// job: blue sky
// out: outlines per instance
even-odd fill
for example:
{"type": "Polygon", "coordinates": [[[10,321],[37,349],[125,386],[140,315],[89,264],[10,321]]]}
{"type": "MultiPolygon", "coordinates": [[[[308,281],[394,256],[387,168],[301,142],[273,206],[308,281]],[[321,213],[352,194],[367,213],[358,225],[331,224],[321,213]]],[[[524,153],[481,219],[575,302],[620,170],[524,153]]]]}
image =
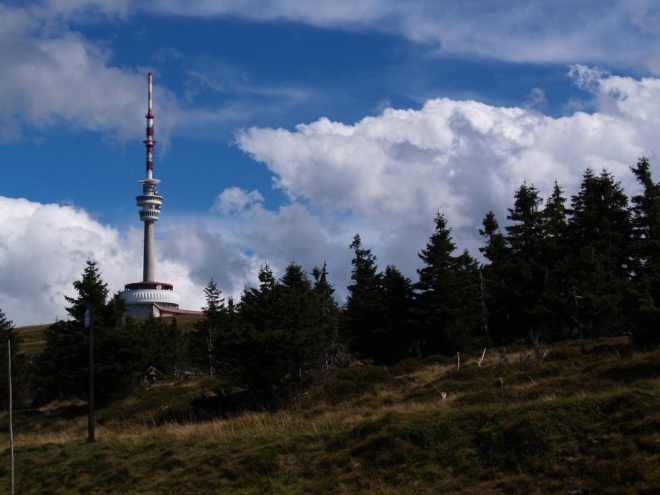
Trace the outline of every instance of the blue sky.
{"type": "Polygon", "coordinates": [[[141,278],[141,228],[134,200],[143,174],[147,71],[154,72],[156,148],[155,176],[162,180],[163,213],[157,225],[158,278],[174,283],[184,306],[195,310],[203,303],[202,288],[212,276],[226,294],[238,295],[246,284],[255,283],[258,267],[267,262],[279,273],[292,259],[309,269],[326,261],[341,298],[350,277],[350,240],[357,231],[378,256],[380,268],[393,263],[414,279],[418,253],[428,239],[436,210],[446,213],[458,244],[477,255],[479,223],[491,208],[503,226],[513,192],[524,179],[546,193],[556,178],[568,194],[573,193],[585,168],[609,168],[632,193],[634,185],[626,169],[644,153],[656,168],[660,151],[660,6],[651,0],[562,2],[552,1],[317,0],[309,1],[56,0],[28,2],[0,1],[0,59],[4,74],[0,84],[0,306],[16,324],[46,323],[65,316],[63,294],[70,294],[87,258],[96,258],[112,291],[141,278]]]}

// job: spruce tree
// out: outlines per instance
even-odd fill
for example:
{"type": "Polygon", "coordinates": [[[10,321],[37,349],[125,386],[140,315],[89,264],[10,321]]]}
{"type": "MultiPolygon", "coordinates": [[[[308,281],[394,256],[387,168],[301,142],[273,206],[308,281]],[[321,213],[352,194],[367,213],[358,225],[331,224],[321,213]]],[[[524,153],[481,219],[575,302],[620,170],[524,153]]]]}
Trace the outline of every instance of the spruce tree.
{"type": "Polygon", "coordinates": [[[619,182],[615,181],[612,175],[604,169],[598,177],[588,168],[583,176],[580,190],[572,199],[570,214],[568,238],[569,253],[567,261],[567,284],[573,300],[569,306],[571,316],[580,335],[596,335],[625,330],[629,321],[631,304],[629,290],[634,261],[633,250],[633,227],[627,198],[619,182]]]}
{"type": "Polygon", "coordinates": [[[235,350],[231,368],[233,381],[264,392],[268,400],[273,400],[275,391],[299,382],[311,370],[318,368],[324,360],[329,343],[323,327],[323,311],[321,300],[301,266],[292,261],[287,267],[285,273],[280,280],[276,280],[271,270],[267,265],[259,271],[259,288],[246,288],[242,295],[239,312],[239,330],[230,344],[235,350]]]}
{"type": "Polygon", "coordinates": [[[40,391],[40,400],[74,397],[86,397],[87,391],[89,332],[84,326],[84,315],[87,308],[91,308],[96,337],[95,342],[95,361],[101,330],[105,325],[105,310],[108,293],[107,284],[102,281],[99,269],[95,261],[87,260],[81,279],[74,281],[73,286],[77,294],[76,297],[64,296],[66,301],[70,305],[66,310],[71,319],[67,321],[57,321],[45,330],[46,347],[36,360],[37,381],[40,391]]]}
{"type": "MultiPolygon", "coordinates": [[[[107,302],[108,292],[107,284],[102,281],[100,272],[96,262],[92,260],[87,260],[86,265],[81,280],[74,281],[73,286],[77,293],[77,297],[64,296],[66,301],[71,305],[65,309],[72,319],[81,323],[84,318],[84,314],[87,308],[91,308],[94,313],[98,313],[100,309],[104,308],[107,302]]],[[[93,315],[98,319],[100,314],[93,315]]]]}
{"type": "Polygon", "coordinates": [[[485,238],[486,245],[478,249],[489,262],[481,268],[481,289],[482,304],[486,309],[487,326],[489,335],[496,344],[501,344],[507,341],[509,333],[510,307],[510,301],[508,297],[508,283],[506,270],[510,257],[510,251],[503,233],[499,230],[499,225],[493,212],[489,210],[482,222],[483,229],[479,229],[479,233],[485,238]]]}
{"type": "Polygon", "coordinates": [[[352,282],[348,287],[349,294],[347,298],[342,326],[342,336],[359,356],[373,358],[379,343],[375,335],[382,331],[384,315],[385,296],[382,285],[382,274],[377,271],[376,258],[370,250],[363,247],[360,236],[356,233],[350,246],[354,253],[354,257],[352,261],[353,269],[351,275],[352,282]]]}
{"type": "Polygon", "coordinates": [[[334,297],[335,289],[328,281],[328,273],[325,261],[322,267],[314,267],[311,273],[314,280],[314,290],[318,296],[321,305],[322,319],[321,323],[324,335],[328,343],[328,347],[325,363],[328,367],[336,362],[340,349],[338,341],[339,335],[339,322],[340,314],[339,307],[334,297]]]}
{"type": "Polygon", "coordinates": [[[20,354],[19,340],[19,336],[15,329],[12,321],[8,320],[4,312],[0,308],[0,407],[4,409],[8,407],[9,388],[8,385],[8,362],[9,354],[8,350],[9,342],[11,345],[12,367],[12,383],[14,403],[20,402],[17,399],[25,398],[28,386],[27,367],[27,362],[24,354],[20,354]]]}
{"type": "MultiPolygon", "coordinates": [[[[39,390],[37,401],[46,401],[56,398],[87,397],[88,355],[89,329],[84,327],[84,312],[91,307],[94,327],[95,399],[98,405],[130,392],[146,369],[144,357],[149,355],[149,341],[144,339],[133,321],[124,322],[124,302],[117,293],[108,301],[107,285],[102,279],[96,262],[88,260],[81,278],[72,284],[77,293],[76,297],[64,296],[69,305],[67,311],[72,319],[65,321],[58,321],[48,327],[45,332],[46,347],[35,360],[37,383],[39,390]]],[[[159,341],[158,346],[165,345],[159,341]]]]}
{"type": "Polygon", "coordinates": [[[374,358],[377,363],[394,364],[406,356],[413,354],[413,348],[418,340],[412,321],[412,307],[414,299],[414,293],[412,281],[406,277],[393,265],[388,265],[382,276],[382,285],[385,299],[383,324],[375,336],[380,343],[375,350],[374,358]]]}
{"type": "Polygon", "coordinates": [[[538,304],[542,292],[546,274],[541,262],[541,254],[543,247],[543,216],[540,207],[543,201],[538,191],[534,186],[523,183],[514,195],[515,200],[507,218],[511,223],[506,228],[506,240],[511,250],[506,269],[506,284],[507,288],[506,297],[509,302],[509,319],[506,340],[511,340],[528,335],[530,331],[534,332],[539,330],[540,322],[538,316],[533,310],[538,304]]]}
{"type": "Polygon", "coordinates": [[[537,322],[537,331],[541,333],[548,338],[555,339],[566,337],[570,331],[570,325],[567,316],[567,310],[570,303],[570,296],[567,278],[567,242],[568,228],[566,200],[560,187],[555,180],[552,192],[542,211],[543,222],[542,231],[542,240],[538,263],[542,271],[542,284],[538,300],[531,310],[532,319],[537,322]]]}
{"type": "Polygon", "coordinates": [[[459,256],[452,255],[456,248],[444,215],[438,213],[435,218],[435,228],[426,247],[418,254],[425,266],[418,270],[419,279],[415,286],[417,293],[416,320],[421,333],[422,351],[424,355],[439,353],[451,354],[471,349],[488,341],[488,336],[484,334],[484,321],[478,265],[466,250],[459,256]]]}
{"type": "Polygon", "coordinates": [[[643,156],[631,169],[642,189],[640,194],[631,198],[634,233],[634,265],[633,281],[636,301],[633,305],[633,319],[635,324],[632,330],[634,340],[636,345],[642,347],[652,347],[660,343],[660,332],[658,328],[660,321],[660,184],[653,181],[649,160],[643,156]]]}
{"type": "Polygon", "coordinates": [[[218,366],[218,361],[216,341],[221,339],[219,334],[223,331],[226,321],[226,309],[224,306],[224,300],[221,296],[222,292],[212,278],[208,283],[204,290],[206,305],[202,309],[204,317],[195,322],[192,330],[187,336],[188,355],[192,364],[201,368],[210,373],[214,373],[218,366]]]}

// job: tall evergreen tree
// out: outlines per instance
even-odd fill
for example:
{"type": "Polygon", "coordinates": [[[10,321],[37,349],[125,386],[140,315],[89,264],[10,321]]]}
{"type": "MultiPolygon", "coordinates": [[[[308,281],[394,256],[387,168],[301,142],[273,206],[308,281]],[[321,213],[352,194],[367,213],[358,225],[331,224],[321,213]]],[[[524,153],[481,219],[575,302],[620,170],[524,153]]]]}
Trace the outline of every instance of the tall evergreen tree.
{"type": "Polygon", "coordinates": [[[500,230],[499,225],[493,212],[489,210],[482,222],[483,228],[479,229],[479,234],[484,237],[486,242],[484,247],[478,248],[489,263],[482,267],[480,284],[481,288],[482,305],[486,308],[487,327],[489,335],[496,344],[501,344],[507,341],[509,333],[510,307],[510,301],[508,297],[508,285],[506,269],[510,259],[511,252],[504,235],[500,230]]]}
{"type": "Polygon", "coordinates": [[[637,299],[633,305],[633,317],[635,324],[633,331],[633,338],[638,346],[649,347],[656,346],[660,341],[660,332],[658,328],[660,321],[660,183],[653,182],[649,160],[643,156],[631,169],[642,189],[640,194],[632,197],[632,220],[635,234],[634,239],[634,288],[637,299]]]}
{"type": "Polygon", "coordinates": [[[65,300],[71,305],[65,309],[72,319],[68,321],[57,321],[45,330],[46,347],[36,360],[37,382],[44,400],[62,397],[86,397],[87,391],[88,359],[88,350],[89,335],[84,326],[84,315],[87,308],[91,308],[97,337],[94,347],[97,347],[99,331],[104,325],[105,317],[105,309],[108,293],[107,284],[102,281],[98,266],[95,261],[87,260],[81,279],[74,282],[73,287],[77,293],[76,297],[65,296],[65,300]]]}
{"type": "Polygon", "coordinates": [[[528,335],[530,331],[538,330],[540,322],[533,309],[537,306],[542,293],[546,275],[544,268],[541,264],[541,253],[543,249],[543,215],[540,207],[543,202],[538,191],[534,186],[523,183],[514,195],[515,200],[507,218],[511,223],[506,228],[507,233],[506,239],[511,251],[506,267],[506,296],[508,300],[509,314],[508,328],[506,334],[506,340],[510,340],[528,335]]]}
{"type": "Polygon", "coordinates": [[[382,275],[383,309],[381,324],[374,334],[374,343],[371,355],[376,363],[389,364],[394,364],[407,355],[412,355],[414,347],[418,339],[412,323],[412,307],[414,299],[414,293],[412,281],[406,277],[393,265],[388,265],[382,275]]]}
{"type": "Polygon", "coordinates": [[[65,298],[70,305],[67,310],[72,320],[55,322],[45,330],[46,347],[35,361],[37,384],[40,390],[38,400],[45,401],[56,398],[75,397],[86,398],[87,392],[89,330],[84,325],[84,314],[87,307],[92,309],[94,331],[95,391],[97,404],[101,404],[130,391],[136,385],[139,375],[145,371],[146,366],[143,357],[148,354],[148,341],[144,340],[132,321],[126,325],[123,320],[124,302],[117,293],[108,301],[107,285],[103,282],[96,262],[89,260],[86,265],[81,278],[73,283],[78,296],[65,298]]]}
{"type": "Polygon", "coordinates": [[[579,193],[572,197],[569,226],[567,273],[567,282],[573,298],[573,304],[569,306],[574,321],[581,335],[588,334],[596,335],[625,329],[629,319],[630,299],[629,287],[633,266],[633,228],[627,198],[619,182],[615,181],[612,175],[604,169],[598,177],[588,168],[584,174],[579,193]]]}
{"type": "Polygon", "coordinates": [[[360,236],[356,233],[350,246],[354,253],[354,257],[352,261],[353,268],[351,276],[352,283],[348,286],[348,293],[342,326],[342,335],[349,343],[352,349],[362,356],[367,357],[373,357],[379,344],[375,335],[381,331],[383,325],[384,305],[384,294],[382,286],[382,275],[377,271],[376,258],[370,250],[363,247],[360,236]]]}
{"type": "Polygon", "coordinates": [[[218,358],[215,344],[219,337],[219,333],[223,331],[225,326],[227,313],[224,304],[224,300],[221,296],[222,292],[212,278],[208,283],[204,290],[206,305],[202,308],[204,316],[195,323],[191,332],[187,335],[188,339],[188,354],[192,364],[206,370],[210,373],[214,373],[218,365],[217,360],[218,358]]]}
{"type": "Polygon", "coordinates": [[[435,218],[435,228],[426,247],[418,254],[425,266],[418,270],[419,280],[414,286],[417,292],[416,315],[417,324],[422,334],[422,352],[426,355],[437,353],[453,354],[458,351],[465,351],[488,341],[488,336],[484,334],[484,322],[478,264],[465,250],[460,256],[452,256],[456,248],[444,215],[438,213],[435,218]]]}
{"type": "Polygon", "coordinates": [[[514,207],[508,209],[509,213],[507,218],[511,223],[505,229],[507,233],[506,239],[511,248],[513,255],[517,258],[523,258],[530,261],[537,257],[541,242],[541,232],[543,224],[543,216],[540,207],[543,201],[534,185],[528,185],[525,181],[514,194],[514,207]]]}
{"type": "Polygon", "coordinates": [[[20,354],[19,338],[12,321],[8,320],[4,312],[0,308],[0,407],[4,409],[8,407],[9,390],[8,381],[8,363],[9,355],[8,348],[11,343],[12,374],[12,382],[13,394],[15,403],[19,401],[16,399],[25,398],[28,386],[27,371],[27,362],[24,354],[20,354]]]}
{"type": "Polygon", "coordinates": [[[300,265],[292,262],[278,282],[268,266],[262,267],[259,276],[260,288],[246,288],[242,296],[240,307],[240,330],[233,344],[236,350],[232,368],[232,378],[236,381],[262,391],[269,395],[281,388],[297,382],[310,370],[317,368],[324,361],[328,343],[323,327],[323,310],[319,296],[313,288],[311,282],[300,265]]]}
{"type": "Polygon", "coordinates": [[[538,300],[531,310],[533,320],[537,322],[537,330],[547,337],[554,339],[566,337],[570,330],[570,325],[567,318],[567,309],[570,302],[570,297],[566,271],[567,267],[567,242],[568,228],[566,200],[560,187],[556,180],[551,194],[547,200],[542,213],[543,220],[542,239],[538,262],[542,272],[542,284],[538,300]]]}
{"type": "Polygon", "coordinates": [[[646,279],[655,305],[660,307],[660,183],[653,182],[649,160],[643,156],[631,169],[642,189],[641,193],[631,198],[632,206],[633,225],[635,232],[635,253],[636,257],[635,272],[636,277],[646,279]]]}
{"type": "Polygon", "coordinates": [[[74,282],[73,285],[74,289],[77,293],[77,297],[64,296],[66,301],[71,305],[65,309],[72,319],[79,322],[83,321],[85,312],[87,308],[91,308],[95,314],[94,316],[98,319],[101,315],[101,310],[105,307],[108,296],[108,291],[107,284],[103,282],[99,269],[96,262],[88,259],[81,279],[74,282]]]}
{"type": "Polygon", "coordinates": [[[325,362],[328,366],[336,362],[337,355],[339,351],[339,346],[338,342],[339,334],[339,324],[340,314],[339,307],[334,297],[335,289],[328,281],[328,273],[325,261],[322,267],[314,267],[311,273],[314,280],[314,290],[318,296],[320,302],[322,314],[322,324],[323,332],[328,343],[328,350],[325,362]]]}

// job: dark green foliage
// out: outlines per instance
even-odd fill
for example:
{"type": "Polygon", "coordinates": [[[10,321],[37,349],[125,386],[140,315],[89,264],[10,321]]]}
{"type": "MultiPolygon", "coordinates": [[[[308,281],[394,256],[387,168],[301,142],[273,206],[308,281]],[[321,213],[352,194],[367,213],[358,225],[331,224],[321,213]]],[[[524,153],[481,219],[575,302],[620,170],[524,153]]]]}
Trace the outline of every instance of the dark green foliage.
{"type": "Polygon", "coordinates": [[[203,309],[204,317],[194,323],[193,331],[187,335],[187,340],[188,356],[191,364],[205,370],[210,373],[214,373],[218,365],[215,341],[219,339],[219,333],[223,331],[226,323],[227,310],[224,306],[224,300],[221,296],[221,291],[212,278],[204,289],[206,305],[203,309]]]}
{"type": "Polygon", "coordinates": [[[411,320],[412,316],[411,312],[414,296],[411,281],[402,275],[394,265],[388,266],[384,273],[378,273],[376,258],[369,249],[363,248],[359,234],[355,236],[350,247],[354,252],[352,279],[353,283],[348,288],[349,292],[342,327],[342,336],[349,342],[350,348],[361,357],[373,359],[378,364],[392,364],[409,354],[420,336],[415,333],[411,320]]]}
{"type": "Polygon", "coordinates": [[[26,357],[20,353],[19,338],[12,322],[7,319],[5,314],[0,308],[0,408],[5,409],[8,407],[9,399],[8,362],[9,356],[8,347],[10,342],[11,346],[12,374],[12,384],[14,403],[19,402],[26,397],[29,386],[27,372],[27,364],[26,357]]]}
{"type": "Polygon", "coordinates": [[[569,306],[571,316],[581,335],[605,334],[627,329],[631,296],[628,289],[633,265],[633,229],[627,197],[618,182],[605,170],[597,177],[589,168],[584,175],[580,190],[572,199],[568,237],[567,284],[573,296],[573,305],[569,306]]]}
{"type": "Polygon", "coordinates": [[[82,397],[86,395],[87,363],[87,354],[88,338],[79,322],[71,321],[57,321],[46,329],[44,336],[46,341],[46,347],[35,360],[36,383],[38,390],[38,401],[48,401],[56,398],[73,397],[82,397]]]}
{"type": "Polygon", "coordinates": [[[456,247],[451,238],[451,231],[448,227],[444,215],[437,213],[435,220],[435,229],[426,247],[418,254],[425,266],[418,270],[419,280],[415,287],[417,294],[415,313],[416,324],[421,335],[421,349],[424,356],[436,353],[452,354],[458,351],[465,351],[488,342],[488,336],[485,332],[485,313],[483,309],[479,269],[478,265],[466,250],[459,256],[451,255],[456,247]]]}
{"type": "Polygon", "coordinates": [[[361,356],[372,357],[375,353],[377,345],[375,334],[380,331],[383,321],[384,297],[382,286],[382,274],[378,273],[376,258],[370,250],[363,247],[360,236],[356,233],[350,246],[354,253],[354,257],[352,261],[353,268],[351,276],[352,283],[348,287],[349,294],[347,298],[342,328],[342,337],[348,341],[351,348],[361,356]]]}
{"type": "Polygon", "coordinates": [[[323,317],[322,320],[323,332],[330,343],[330,353],[334,356],[336,349],[336,344],[339,333],[339,308],[334,296],[335,289],[327,280],[328,273],[325,261],[322,267],[314,267],[311,273],[314,280],[314,290],[318,296],[323,317]]]}
{"type": "Polygon", "coordinates": [[[418,337],[415,332],[415,328],[412,319],[412,309],[414,294],[412,281],[406,277],[393,265],[388,265],[382,277],[382,285],[384,300],[383,324],[374,336],[379,344],[374,357],[376,362],[388,364],[396,363],[406,356],[411,354],[413,346],[416,342],[418,337]]]}
{"type": "Polygon", "coordinates": [[[101,317],[99,310],[105,307],[107,301],[108,293],[107,284],[102,281],[100,273],[95,261],[87,260],[87,264],[84,271],[81,280],[73,282],[73,287],[77,293],[77,297],[64,296],[66,301],[72,305],[66,309],[72,319],[77,321],[82,322],[87,308],[91,308],[93,311],[97,320],[101,317]]]}
{"type": "MultiPolygon", "coordinates": [[[[91,308],[96,337],[95,348],[98,347],[100,335],[105,327],[107,298],[108,292],[107,285],[101,279],[98,267],[94,261],[88,260],[81,279],[74,282],[73,285],[78,297],[65,296],[66,301],[72,306],[66,308],[72,320],[66,321],[58,321],[47,328],[45,332],[46,348],[36,359],[35,364],[40,400],[46,400],[63,397],[86,397],[87,391],[88,361],[88,350],[89,335],[84,326],[84,314],[87,308],[91,308]]],[[[114,316],[114,305],[113,310],[109,316],[114,316]]]]}
{"type": "Polygon", "coordinates": [[[183,360],[181,336],[174,319],[169,321],[149,318],[138,323],[131,319],[124,320],[124,303],[117,293],[107,301],[107,285],[102,281],[96,262],[88,261],[81,279],[73,284],[79,296],[65,298],[71,305],[67,310],[73,319],[66,321],[58,321],[47,328],[45,332],[46,348],[35,360],[35,371],[39,402],[58,398],[87,397],[89,330],[84,327],[84,312],[87,307],[91,308],[94,333],[94,365],[96,403],[102,404],[132,391],[149,366],[154,366],[164,373],[170,373],[177,361],[183,360]]]}
{"type": "Polygon", "coordinates": [[[482,267],[480,281],[482,304],[486,309],[488,334],[496,344],[503,344],[508,332],[511,308],[508,296],[507,263],[510,257],[510,249],[507,244],[504,235],[500,230],[494,213],[490,210],[484,218],[482,222],[483,229],[479,229],[479,234],[486,238],[486,246],[478,249],[490,263],[482,267]]]}
{"type": "Polygon", "coordinates": [[[154,366],[162,373],[170,377],[175,368],[188,361],[186,350],[185,339],[178,327],[176,318],[160,318],[148,317],[140,322],[137,329],[143,342],[143,353],[141,361],[143,363],[139,369],[142,373],[150,366],[154,366]]]}
{"type": "Polygon", "coordinates": [[[647,158],[643,157],[631,169],[642,189],[641,194],[632,197],[632,212],[635,237],[633,248],[635,258],[633,281],[636,299],[633,305],[633,319],[635,323],[633,331],[633,337],[637,345],[644,347],[656,346],[660,341],[660,332],[658,328],[660,324],[660,184],[653,182],[650,166],[647,158]]]}
{"type": "Polygon", "coordinates": [[[523,183],[514,195],[515,203],[507,218],[511,223],[506,229],[507,233],[506,240],[511,249],[506,265],[506,293],[509,309],[508,327],[505,332],[502,340],[506,342],[522,337],[535,330],[541,325],[539,315],[533,310],[539,303],[547,277],[547,272],[542,259],[542,253],[544,245],[543,232],[543,216],[540,206],[543,200],[534,186],[523,183]]]}
{"type": "Polygon", "coordinates": [[[243,293],[235,322],[223,341],[217,344],[226,351],[221,363],[226,375],[233,383],[242,384],[269,394],[280,388],[300,382],[311,370],[318,369],[325,361],[331,341],[324,324],[324,311],[320,296],[299,264],[291,262],[280,280],[276,280],[269,266],[262,267],[259,274],[259,288],[246,288],[243,293]]]}
{"type": "Polygon", "coordinates": [[[555,180],[552,193],[548,199],[542,212],[543,221],[542,234],[542,241],[539,256],[539,262],[542,272],[542,286],[539,292],[539,298],[531,310],[532,320],[536,322],[536,332],[551,340],[568,336],[572,327],[567,317],[567,305],[571,304],[568,294],[566,263],[568,253],[567,248],[568,222],[567,218],[566,199],[563,195],[563,191],[555,180]]]}

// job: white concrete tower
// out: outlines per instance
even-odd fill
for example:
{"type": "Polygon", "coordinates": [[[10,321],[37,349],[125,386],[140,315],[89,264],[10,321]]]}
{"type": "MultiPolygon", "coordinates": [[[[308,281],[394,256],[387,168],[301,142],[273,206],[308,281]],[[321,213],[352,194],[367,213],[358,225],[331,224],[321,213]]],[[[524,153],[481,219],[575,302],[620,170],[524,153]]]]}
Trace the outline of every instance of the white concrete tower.
{"type": "Polygon", "coordinates": [[[140,219],[144,224],[144,243],[143,276],[142,282],[126,284],[125,289],[121,294],[126,303],[127,314],[138,317],[151,315],[160,316],[164,313],[176,311],[179,306],[179,295],[173,291],[173,284],[158,282],[155,273],[155,254],[154,249],[155,223],[159,218],[163,201],[163,197],[159,195],[156,187],[161,181],[153,177],[153,149],[156,143],[154,136],[152,97],[152,74],[148,73],[148,106],[146,136],[144,143],[146,147],[146,178],[139,181],[142,185],[143,193],[136,197],[140,219]]]}
{"type": "Polygon", "coordinates": [[[143,271],[143,282],[155,282],[155,274],[154,236],[155,224],[159,217],[163,199],[157,192],[156,186],[161,181],[153,178],[153,149],[155,145],[153,121],[154,119],[152,103],[152,74],[148,73],[148,112],[146,116],[147,121],[146,138],[143,142],[146,147],[146,178],[141,180],[143,187],[143,194],[136,197],[137,205],[141,208],[139,212],[140,219],[144,224],[144,248],[143,271]]]}

